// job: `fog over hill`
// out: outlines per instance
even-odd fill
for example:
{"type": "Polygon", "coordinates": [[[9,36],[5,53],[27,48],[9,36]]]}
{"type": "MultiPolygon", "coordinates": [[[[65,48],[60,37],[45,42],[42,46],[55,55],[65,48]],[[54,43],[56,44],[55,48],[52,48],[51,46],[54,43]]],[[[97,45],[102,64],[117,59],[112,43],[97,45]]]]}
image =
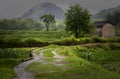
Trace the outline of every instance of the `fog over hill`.
{"type": "Polygon", "coordinates": [[[120,5],[120,0],[0,0],[0,19],[8,19],[17,18],[21,16],[21,15],[26,13],[30,11],[27,10],[34,8],[33,7],[39,4],[40,3],[46,2],[50,2],[56,4],[56,5],[61,7],[65,10],[69,8],[68,7],[72,4],[78,3],[79,4],[84,7],[88,8],[88,9],[92,15],[93,14],[98,13],[100,11],[104,9],[106,9],[114,7],[120,5]]]}
{"type": "Polygon", "coordinates": [[[45,3],[41,3],[37,5],[30,9],[21,16],[23,18],[34,18],[32,19],[36,20],[40,19],[40,15],[41,16],[44,14],[50,14],[48,13],[55,15],[55,18],[58,19],[64,19],[64,13],[65,13],[63,9],[55,4],[48,2],[43,2],[45,3]]]}
{"type": "Polygon", "coordinates": [[[116,11],[120,11],[120,5],[118,6],[113,8],[105,9],[102,10],[98,13],[94,15],[93,14],[93,18],[100,18],[105,19],[108,14],[108,13],[112,13],[116,11]]]}

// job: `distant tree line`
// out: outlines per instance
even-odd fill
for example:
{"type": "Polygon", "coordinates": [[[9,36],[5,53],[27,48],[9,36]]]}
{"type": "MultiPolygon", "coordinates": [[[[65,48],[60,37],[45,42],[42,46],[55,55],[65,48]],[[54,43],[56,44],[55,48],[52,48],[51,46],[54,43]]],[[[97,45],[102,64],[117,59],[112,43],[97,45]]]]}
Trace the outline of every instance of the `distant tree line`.
{"type": "MultiPolygon", "coordinates": [[[[46,15],[45,13],[43,16],[42,15],[40,20],[33,20],[33,19],[23,19],[24,18],[4,19],[2,20],[0,19],[0,29],[2,29],[2,30],[33,30],[34,29],[34,30],[46,30],[47,28],[48,30],[63,30],[65,28],[65,25],[62,20],[55,20],[54,15],[52,15],[52,18],[49,18],[47,19],[47,17],[45,16],[44,15],[46,15]],[[43,21],[43,18],[42,17],[44,16],[44,19],[46,17],[47,20],[45,20],[43,21]],[[47,20],[49,20],[48,22],[47,20]],[[55,23],[56,22],[56,23],[55,23]],[[47,26],[46,26],[47,25],[47,26]]],[[[51,16],[51,15],[50,16],[51,16]]]]}
{"type": "Polygon", "coordinates": [[[7,30],[25,30],[38,29],[42,29],[43,27],[43,25],[39,22],[35,21],[32,19],[24,19],[20,18],[16,18],[14,19],[6,19],[0,20],[0,29],[7,30]]]}

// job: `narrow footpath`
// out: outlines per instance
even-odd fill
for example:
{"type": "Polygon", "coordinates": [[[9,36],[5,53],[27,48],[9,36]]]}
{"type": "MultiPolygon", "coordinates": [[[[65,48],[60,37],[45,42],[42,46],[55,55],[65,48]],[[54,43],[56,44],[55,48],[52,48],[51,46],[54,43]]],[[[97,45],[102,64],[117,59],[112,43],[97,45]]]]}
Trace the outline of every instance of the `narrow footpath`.
{"type": "MultiPolygon", "coordinates": [[[[33,59],[31,60],[26,61],[21,63],[14,68],[15,74],[16,72],[16,77],[12,78],[15,79],[35,79],[34,76],[34,74],[29,72],[25,71],[26,67],[31,63],[36,62],[41,62],[42,64],[47,63],[44,59],[45,58],[44,55],[44,51],[49,49],[42,50],[41,49],[40,54],[38,54],[34,53],[40,49],[37,49],[31,52],[31,53],[33,57],[33,59]]],[[[61,61],[64,57],[58,55],[55,51],[52,51],[50,52],[54,54],[53,58],[54,57],[55,58],[55,62],[52,63],[57,66],[62,65],[61,61]]]]}

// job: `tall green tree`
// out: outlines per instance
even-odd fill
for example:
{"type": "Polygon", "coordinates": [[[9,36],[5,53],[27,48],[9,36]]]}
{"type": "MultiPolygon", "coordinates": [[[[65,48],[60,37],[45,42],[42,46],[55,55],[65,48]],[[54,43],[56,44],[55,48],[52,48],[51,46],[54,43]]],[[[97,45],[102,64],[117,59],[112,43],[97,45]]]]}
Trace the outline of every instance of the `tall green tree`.
{"type": "Polygon", "coordinates": [[[75,34],[73,35],[77,38],[83,36],[84,33],[88,33],[90,31],[89,28],[90,20],[90,16],[89,12],[85,7],[85,9],[78,4],[70,6],[66,13],[65,12],[66,19],[65,17],[66,30],[72,32],[70,33],[75,34]]]}
{"type": "Polygon", "coordinates": [[[45,24],[47,32],[48,30],[49,32],[49,28],[50,24],[54,24],[55,22],[55,16],[51,14],[45,14],[41,16],[40,19],[42,19],[45,24]]]}

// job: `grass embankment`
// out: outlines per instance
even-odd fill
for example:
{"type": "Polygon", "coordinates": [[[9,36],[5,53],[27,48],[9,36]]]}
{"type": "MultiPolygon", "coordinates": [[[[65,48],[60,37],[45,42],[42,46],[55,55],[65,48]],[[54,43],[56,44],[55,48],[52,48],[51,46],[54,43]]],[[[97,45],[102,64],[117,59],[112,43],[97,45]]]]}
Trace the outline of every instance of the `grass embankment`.
{"type": "Polygon", "coordinates": [[[3,48],[5,49],[0,48],[0,79],[14,79],[12,78],[16,75],[15,74],[13,70],[13,68],[21,62],[30,58],[30,53],[28,52],[32,51],[30,50],[34,48],[3,48]]]}
{"type": "Polygon", "coordinates": [[[46,46],[51,44],[60,45],[67,45],[65,46],[73,45],[77,45],[91,43],[118,43],[120,42],[120,38],[119,37],[108,39],[97,37],[91,37],[77,38],[77,39],[67,33],[63,31],[48,31],[50,32],[40,31],[30,30],[26,31],[28,30],[24,31],[26,30],[18,31],[20,30],[16,31],[12,30],[14,31],[0,31],[0,47],[4,47],[2,48],[7,47],[37,47],[46,46]]]}
{"type": "Polygon", "coordinates": [[[57,41],[69,36],[70,35],[66,34],[64,31],[58,32],[60,31],[52,31],[48,32],[44,31],[27,30],[18,31],[20,30],[18,30],[14,31],[16,30],[12,31],[6,31],[2,30],[1,32],[0,30],[0,39],[1,37],[0,41],[1,45],[0,46],[3,47],[31,47],[44,46],[49,45],[50,42],[57,41]]]}
{"type": "MultiPolygon", "coordinates": [[[[120,52],[119,54],[120,50],[120,44],[116,44],[114,47],[112,44],[112,46],[108,44],[102,44],[104,45],[98,44],[87,44],[89,45],[85,45],[78,47],[75,46],[71,48],[70,47],[62,48],[62,52],[63,51],[65,52],[60,53],[68,56],[71,56],[75,54],[79,57],[88,61],[94,63],[98,64],[107,69],[113,72],[119,72],[120,74],[120,52]]],[[[58,49],[59,52],[61,49],[58,49]]]]}
{"type": "MultiPolygon", "coordinates": [[[[115,64],[112,63],[116,63],[119,64],[120,58],[119,59],[120,55],[119,53],[120,49],[120,45],[116,45],[117,49],[109,47],[109,45],[95,45],[90,44],[92,45],[73,46],[53,46],[55,51],[60,55],[65,57],[65,59],[61,62],[67,63],[60,66],[56,66],[53,64],[47,63],[49,64],[44,64],[37,62],[32,63],[27,67],[27,71],[34,72],[36,79],[120,79],[119,67],[120,66],[116,67],[116,71],[114,71],[111,69],[107,68],[105,64],[110,63],[111,67],[114,67],[115,64]]],[[[48,48],[48,49],[52,46],[50,46],[46,48],[48,48]]]]}

